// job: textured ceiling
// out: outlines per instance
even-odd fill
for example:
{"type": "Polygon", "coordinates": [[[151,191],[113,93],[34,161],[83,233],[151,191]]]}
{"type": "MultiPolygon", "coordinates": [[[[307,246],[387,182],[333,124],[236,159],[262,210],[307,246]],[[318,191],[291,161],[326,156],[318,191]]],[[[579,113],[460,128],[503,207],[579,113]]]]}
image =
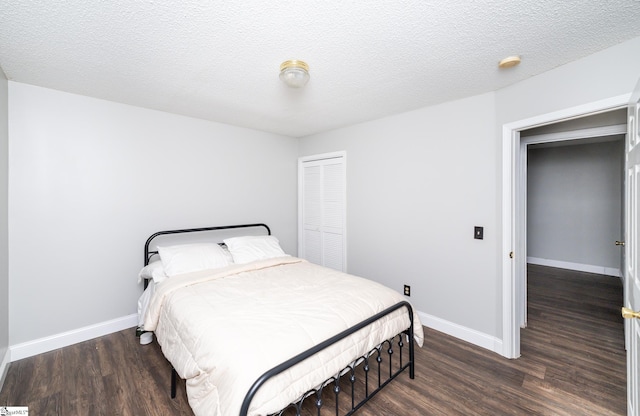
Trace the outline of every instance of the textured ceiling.
{"type": "Polygon", "coordinates": [[[640,0],[589,1],[557,0],[420,0],[410,1],[369,0],[365,1],[321,0],[240,1],[150,0],[99,0],[36,1],[4,1],[0,10],[0,65],[9,80],[291,136],[299,137],[467,96],[492,91],[640,35],[640,0]],[[277,78],[281,61],[298,58],[309,63],[311,79],[304,89],[289,89],[277,78]],[[497,61],[514,53],[522,56],[522,65],[508,70],[498,70],[497,61]]]}

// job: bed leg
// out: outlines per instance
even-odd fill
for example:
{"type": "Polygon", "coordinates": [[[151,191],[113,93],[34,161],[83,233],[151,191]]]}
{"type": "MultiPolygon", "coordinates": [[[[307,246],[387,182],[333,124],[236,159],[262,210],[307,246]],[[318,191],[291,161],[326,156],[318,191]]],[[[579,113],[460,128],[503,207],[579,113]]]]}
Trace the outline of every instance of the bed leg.
{"type": "Polygon", "coordinates": [[[413,326],[413,320],[409,331],[409,361],[410,359],[409,373],[410,379],[414,379],[415,377],[415,354],[414,343],[415,345],[413,326]]]}
{"type": "Polygon", "coordinates": [[[412,340],[409,347],[410,351],[410,359],[411,361],[409,371],[410,380],[415,378],[415,368],[414,351],[414,347],[413,343],[414,341],[412,340]]]}
{"type": "Polygon", "coordinates": [[[176,396],[176,387],[177,379],[176,381],[177,374],[174,368],[172,366],[171,379],[171,397],[173,400],[176,396]]]}
{"type": "Polygon", "coordinates": [[[407,341],[409,342],[409,377],[412,381],[416,377],[416,372],[415,363],[416,363],[415,356],[415,352],[414,345],[416,341],[413,338],[413,309],[411,309],[411,306],[408,306],[409,314],[409,322],[411,322],[409,325],[409,334],[406,334],[410,337],[407,341]]]}

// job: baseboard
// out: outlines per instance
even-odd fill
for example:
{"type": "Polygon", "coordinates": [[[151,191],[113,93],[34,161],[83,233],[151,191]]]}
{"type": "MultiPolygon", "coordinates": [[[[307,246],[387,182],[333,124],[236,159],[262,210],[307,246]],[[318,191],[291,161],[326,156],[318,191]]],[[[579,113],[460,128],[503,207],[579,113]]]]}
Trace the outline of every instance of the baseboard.
{"type": "Polygon", "coordinates": [[[578,271],[612,276],[622,278],[622,273],[620,269],[601,266],[591,265],[576,263],[554,260],[532,257],[527,257],[527,262],[532,264],[546,266],[578,271]]]}
{"type": "Polygon", "coordinates": [[[0,391],[1,391],[9,368],[11,354],[9,348],[7,348],[0,361],[0,391]]]}
{"type": "MultiPolygon", "coordinates": [[[[6,354],[0,370],[5,371],[9,363],[64,347],[126,329],[136,327],[138,323],[137,313],[128,316],[116,319],[55,335],[11,346],[6,354]]],[[[502,340],[477,331],[418,311],[418,313],[423,325],[462,340],[502,355],[502,340]]]]}
{"type": "Polygon", "coordinates": [[[70,331],[10,346],[10,356],[11,362],[68,346],[119,331],[137,326],[138,322],[137,313],[127,316],[70,331]]]}
{"type": "Polygon", "coordinates": [[[502,340],[497,338],[463,326],[426,314],[422,312],[417,312],[424,326],[438,331],[486,349],[501,355],[503,354],[503,345],[502,340]]]}

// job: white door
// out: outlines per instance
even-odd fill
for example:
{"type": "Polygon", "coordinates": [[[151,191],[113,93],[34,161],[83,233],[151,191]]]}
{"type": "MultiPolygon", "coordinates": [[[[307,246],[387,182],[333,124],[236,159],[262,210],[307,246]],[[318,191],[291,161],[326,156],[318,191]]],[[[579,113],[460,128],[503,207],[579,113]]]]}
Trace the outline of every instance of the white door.
{"type": "Polygon", "coordinates": [[[311,262],[342,271],[346,271],[346,262],[345,221],[346,181],[345,156],[344,152],[301,158],[299,162],[299,221],[298,256],[311,262]]]}
{"type": "Polygon", "coordinates": [[[639,355],[640,343],[640,312],[640,281],[639,265],[640,255],[640,246],[638,238],[640,234],[640,122],[640,81],[632,95],[628,111],[628,129],[626,152],[626,170],[627,174],[626,199],[625,207],[627,217],[625,234],[626,242],[626,256],[624,295],[624,303],[623,316],[630,319],[625,319],[625,336],[627,351],[627,377],[628,381],[627,392],[627,414],[635,416],[640,415],[640,400],[639,396],[640,382],[640,359],[639,355]]]}

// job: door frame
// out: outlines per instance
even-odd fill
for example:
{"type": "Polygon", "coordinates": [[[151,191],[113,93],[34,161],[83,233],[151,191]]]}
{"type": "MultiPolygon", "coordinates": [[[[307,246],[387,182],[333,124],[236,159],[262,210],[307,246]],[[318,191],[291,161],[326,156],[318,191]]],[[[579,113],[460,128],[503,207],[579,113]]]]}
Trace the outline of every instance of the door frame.
{"type": "MultiPolygon", "coordinates": [[[[585,139],[615,136],[626,136],[628,129],[627,123],[623,124],[593,127],[521,137],[520,144],[518,177],[516,187],[519,193],[515,196],[522,202],[517,204],[518,210],[516,214],[518,228],[522,242],[522,247],[520,252],[525,254],[516,258],[516,267],[518,283],[518,313],[517,320],[520,328],[525,328],[527,323],[527,257],[528,250],[527,245],[528,237],[527,221],[528,215],[527,211],[528,191],[528,145],[574,141],[580,141],[585,139]]],[[[623,224],[626,219],[622,218],[623,224]]],[[[620,268],[620,273],[624,272],[620,268]]]]}
{"type": "Polygon", "coordinates": [[[501,258],[502,278],[502,355],[508,358],[518,358],[520,354],[520,329],[523,318],[522,313],[524,306],[524,284],[526,277],[526,196],[522,184],[523,177],[522,154],[522,147],[527,145],[520,136],[520,131],[531,128],[538,127],[618,109],[626,108],[631,97],[630,93],[517,121],[503,125],[502,130],[502,249],[500,253],[501,258]]]}

